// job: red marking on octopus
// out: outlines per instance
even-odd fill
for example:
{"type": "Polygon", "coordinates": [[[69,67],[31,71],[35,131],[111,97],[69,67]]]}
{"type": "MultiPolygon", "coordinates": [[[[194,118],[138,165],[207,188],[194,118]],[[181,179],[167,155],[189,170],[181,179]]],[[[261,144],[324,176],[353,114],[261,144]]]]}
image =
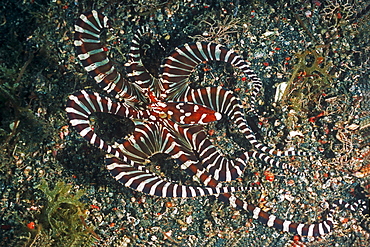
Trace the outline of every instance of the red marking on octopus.
{"type": "Polygon", "coordinates": [[[167,102],[167,106],[164,111],[168,114],[170,119],[181,124],[204,124],[219,120],[223,117],[220,113],[210,108],[201,105],[188,102],[167,102]]]}

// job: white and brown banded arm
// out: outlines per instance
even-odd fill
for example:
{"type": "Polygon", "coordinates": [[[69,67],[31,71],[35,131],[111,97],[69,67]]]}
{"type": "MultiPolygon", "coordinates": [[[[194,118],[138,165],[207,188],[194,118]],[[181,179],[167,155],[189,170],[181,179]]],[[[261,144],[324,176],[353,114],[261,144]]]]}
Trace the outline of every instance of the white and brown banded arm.
{"type": "Polygon", "coordinates": [[[123,162],[119,159],[115,157],[107,157],[106,162],[107,168],[111,173],[114,178],[125,186],[143,193],[163,197],[178,197],[185,198],[212,195],[241,191],[249,191],[259,189],[256,187],[221,187],[199,186],[180,185],[180,184],[173,182],[169,182],[154,174],[136,169],[134,167],[123,162]]]}
{"type": "Polygon", "coordinates": [[[76,129],[78,133],[90,143],[99,148],[121,159],[129,164],[133,164],[131,160],[127,159],[119,149],[113,147],[98,136],[90,126],[89,116],[96,112],[102,112],[130,118],[130,117],[139,118],[143,113],[138,112],[128,105],[124,103],[115,102],[108,98],[95,93],[89,92],[83,90],[70,95],[66,105],[66,111],[71,125],[76,129]]]}
{"type": "Polygon", "coordinates": [[[198,89],[193,89],[189,87],[189,76],[197,65],[205,61],[222,61],[230,64],[244,72],[252,81],[254,88],[250,99],[251,111],[254,111],[256,98],[262,86],[262,82],[244,60],[237,54],[231,50],[216,44],[201,42],[186,44],[178,48],[167,57],[161,67],[161,72],[160,76],[167,96],[167,100],[191,102],[204,105],[228,117],[239,130],[245,135],[249,142],[259,150],[278,156],[297,155],[308,155],[308,153],[300,151],[279,151],[268,147],[257,140],[244,117],[244,113],[239,100],[232,91],[219,87],[209,87],[198,89]]]}
{"type": "Polygon", "coordinates": [[[279,230],[296,234],[303,236],[321,236],[327,234],[332,230],[333,226],[333,222],[330,216],[324,221],[320,223],[312,224],[307,224],[295,223],[287,220],[283,220],[275,216],[264,211],[260,208],[239,199],[232,194],[222,194],[218,196],[219,200],[223,201],[231,206],[240,210],[244,210],[250,213],[254,219],[256,219],[260,222],[270,227],[273,227],[279,230]]]}
{"type": "Polygon", "coordinates": [[[108,18],[102,14],[94,10],[91,11],[80,15],[80,16],[75,25],[74,44],[75,44],[78,56],[83,66],[90,76],[94,78],[98,85],[102,87],[107,92],[117,99],[124,100],[134,103],[145,100],[145,98],[140,87],[134,83],[132,83],[125,79],[122,75],[113,65],[107,55],[108,48],[104,47],[101,41],[101,34],[104,29],[108,29],[110,26],[108,18]]]}
{"type": "Polygon", "coordinates": [[[256,97],[262,86],[262,82],[249,66],[246,61],[235,52],[217,44],[202,42],[198,42],[194,43],[189,43],[175,49],[165,60],[161,68],[161,76],[164,88],[169,99],[175,98],[179,94],[183,93],[189,85],[189,77],[195,67],[202,62],[213,61],[219,61],[228,63],[241,70],[244,74],[248,76],[252,82],[254,88],[250,99],[251,111],[254,112],[256,97]]]}
{"type": "Polygon", "coordinates": [[[138,29],[131,42],[130,51],[128,55],[128,62],[124,65],[126,66],[127,74],[132,81],[139,85],[142,89],[147,89],[154,94],[157,98],[161,97],[164,90],[158,78],[156,78],[151,74],[149,72],[145,67],[141,58],[141,42],[142,38],[145,34],[149,34],[151,33],[150,29],[146,26],[145,26],[138,29]]]}
{"type": "Polygon", "coordinates": [[[117,158],[110,155],[106,158],[107,168],[115,179],[126,186],[144,193],[164,197],[192,197],[248,190],[257,189],[254,187],[216,187],[212,185],[218,181],[210,182],[206,180],[210,180],[206,173],[199,177],[204,186],[194,186],[180,185],[176,183],[163,180],[162,178],[145,170],[144,164],[147,164],[152,156],[158,153],[164,153],[168,154],[173,158],[179,160],[179,162],[186,165],[191,164],[191,168],[188,167],[184,170],[191,171],[195,169],[198,175],[197,166],[198,162],[191,151],[178,139],[163,125],[148,123],[144,123],[136,126],[134,134],[122,144],[116,146],[121,152],[131,160],[140,164],[133,165],[129,165],[117,158]]]}
{"type": "Polygon", "coordinates": [[[160,153],[168,154],[171,158],[176,160],[181,164],[180,168],[192,176],[196,176],[200,182],[207,186],[216,187],[218,181],[213,178],[203,166],[201,162],[194,152],[192,145],[184,135],[191,135],[201,129],[201,126],[195,126],[188,128],[184,128],[171,121],[163,121],[161,124],[157,122],[153,123],[149,122],[145,122],[141,124],[136,125],[134,133],[129,139],[122,144],[118,146],[121,152],[131,160],[145,164],[151,156],[160,153]]]}
{"type": "Polygon", "coordinates": [[[255,158],[263,161],[267,164],[280,169],[287,169],[291,171],[296,175],[304,177],[304,173],[299,172],[296,168],[288,164],[277,161],[264,153],[256,151],[248,151],[233,159],[226,158],[212,143],[207,137],[206,132],[200,127],[193,127],[191,128],[179,129],[177,130],[182,136],[186,138],[186,142],[190,144],[193,151],[197,156],[202,165],[213,178],[219,181],[230,181],[234,180],[242,175],[247,165],[250,158],[255,158]]]}
{"type": "Polygon", "coordinates": [[[270,227],[273,227],[279,230],[296,234],[303,236],[321,236],[325,235],[329,233],[333,230],[334,224],[334,217],[337,207],[342,209],[344,208],[354,212],[358,211],[362,212],[369,209],[369,201],[365,201],[360,199],[355,201],[351,203],[346,202],[340,199],[333,202],[328,209],[328,213],[325,220],[319,223],[307,224],[299,223],[295,223],[291,221],[281,219],[274,215],[268,213],[264,211],[260,208],[239,199],[232,194],[228,193],[226,194],[222,194],[218,196],[219,200],[224,202],[235,208],[249,212],[253,218],[266,225],[270,227]]]}

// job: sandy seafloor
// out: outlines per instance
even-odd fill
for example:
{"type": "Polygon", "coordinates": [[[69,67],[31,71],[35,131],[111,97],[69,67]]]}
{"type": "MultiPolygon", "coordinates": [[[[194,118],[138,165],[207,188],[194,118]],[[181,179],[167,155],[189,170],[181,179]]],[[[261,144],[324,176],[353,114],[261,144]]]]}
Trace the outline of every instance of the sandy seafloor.
{"type": "MultiPolygon", "coordinates": [[[[281,171],[252,158],[242,178],[230,184],[242,186],[258,183],[263,187],[258,191],[235,193],[240,197],[282,218],[297,222],[312,223],[325,219],[325,212],[329,204],[338,198],[351,202],[362,197],[368,204],[370,168],[369,114],[370,108],[369,61],[370,55],[369,38],[370,32],[369,1],[354,0],[316,1],[167,1],[3,0],[0,5],[0,232],[0,246],[309,246],[370,246],[369,214],[336,208],[334,218],[336,225],[331,233],[321,237],[299,237],[270,228],[252,219],[251,215],[231,208],[213,197],[182,199],[151,197],[124,187],[114,180],[104,166],[104,153],[83,140],[69,124],[64,109],[68,95],[82,89],[104,93],[87,74],[76,57],[73,41],[74,21],[85,11],[104,8],[104,12],[112,21],[112,31],[106,35],[109,56],[119,70],[123,71],[133,34],[141,26],[148,25],[154,33],[143,41],[143,60],[149,71],[157,75],[162,59],[178,46],[190,41],[205,41],[217,43],[233,49],[247,60],[263,82],[264,88],[258,97],[257,115],[250,120],[258,139],[269,146],[282,150],[300,150],[312,153],[307,156],[278,159],[293,165],[307,176],[303,178],[289,171],[281,171]],[[56,193],[36,188],[45,180],[52,189],[59,182],[56,193]],[[282,89],[280,96],[276,92],[280,84],[282,89]]],[[[248,110],[251,85],[240,72],[222,64],[211,63],[198,67],[191,76],[192,86],[221,85],[233,91],[240,97],[248,116],[253,116],[248,110]]],[[[252,147],[230,122],[226,120],[206,127],[210,138],[228,157],[233,158],[252,147]]],[[[95,127],[104,138],[111,141],[122,141],[129,131],[130,121],[103,116],[93,118],[95,127]]],[[[173,181],[179,180],[184,184],[198,184],[179,169],[179,164],[158,155],[149,166],[150,170],[173,181]]]]}

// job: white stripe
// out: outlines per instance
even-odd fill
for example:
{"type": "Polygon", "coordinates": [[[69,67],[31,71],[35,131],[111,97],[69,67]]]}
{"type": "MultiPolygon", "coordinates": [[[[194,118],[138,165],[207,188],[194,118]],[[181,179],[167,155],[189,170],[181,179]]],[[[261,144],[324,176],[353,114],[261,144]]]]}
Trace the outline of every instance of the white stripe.
{"type": "Polygon", "coordinates": [[[124,168],[131,167],[130,165],[122,163],[118,163],[114,162],[115,163],[110,163],[110,164],[106,166],[108,170],[112,170],[116,168],[124,168]]]}
{"type": "Polygon", "coordinates": [[[104,52],[103,48],[99,48],[101,49],[97,49],[89,51],[86,53],[79,54],[78,57],[81,60],[85,60],[89,58],[91,56],[99,53],[104,52]]]}
{"type": "Polygon", "coordinates": [[[313,236],[313,232],[315,225],[313,224],[309,226],[308,232],[308,236],[313,236]]]}
{"type": "Polygon", "coordinates": [[[229,199],[229,202],[232,207],[236,208],[237,207],[236,200],[237,198],[233,195],[231,195],[229,199]]]}
{"type": "MultiPolygon", "coordinates": [[[[175,62],[179,63],[184,66],[187,67],[189,67],[191,69],[194,67],[186,63],[184,63],[177,59],[171,56],[166,59],[168,59],[175,62]]],[[[165,67],[168,65],[166,64],[162,65],[165,67]]]]}
{"type": "Polygon", "coordinates": [[[213,194],[213,191],[211,187],[205,187],[204,190],[208,191],[208,194],[211,195],[213,194]]]}
{"type": "Polygon", "coordinates": [[[89,121],[87,120],[77,119],[74,119],[70,120],[70,122],[72,126],[76,126],[82,124],[89,124],[89,121]]]}
{"type": "Polygon", "coordinates": [[[83,42],[80,40],[75,40],[74,43],[75,46],[82,46],[83,42]]]}
{"type": "Polygon", "coordinates": [[[153,185],[152,186],[150,189],[149,194],[151,195],[155,195],[156,190],[158,186],[159,185],[164,182],[162,181],[164,180],[159,180],[158,182],[153,185]]]}
{"type": "Polygon", "coordinates": [[[182,198],[186,198],[187,196],[186,186],[183,185],[180,187],[182,191],[182,195],[181,196],[182,198]]]}
{"type": "Polygon", "coordinates": [[[94,93],[94,94],[96,97],[96,99],[99,109],[96,110],[99,110],[101,112],[103,112],[104,111],[102,103],[102,98],[98,93],[94,93]]]}
{"type": "MultiPolygon", "coordinates": [[[[100,41],[99,39],[94,39],[80,38],[80,40],[84,43],[93,43],[97,44],[101,42],[100,41]]],[[[80,47],[82,44],[81,42],[81,44],[80,47]]]]}
{"type": "Polygon", "coordinates": [[[137,173],[142,173],[139,171],[135,170],[133,171],[125,172],[121,172],[117,175],[115,177],[116,180],[120,180],[123,176],[128,175],[136,174],[137,173]]]}
{"type": "Polygon", "coordinates": [[[323,228],[323,224],[321,222],[319,225],[319,233],[320,235],[324,235],[325,233],[323,228]]]}
{"type": "Polygon", "coordinates": [[[191,50],[191,48],[187,43],[183,46],[188,50],[189,53],[193,55],[196,59],[198,59],[197,63],[201,63],[202,61],[202,59],[197,56],[194,52],[192,48],[191,50]]]}
{"type": "Polygon", "coordinates": [[[88,127],[84,129],[79,133],[82,137],[84,137],[91,131],[92,131],[90,127],[88,127]]]}
{"type": "Polygon", "coordinates": [[[168,64],[164,65],[164,67],[167,67],[172,69],[176,69],[184,71],[191,73],[192,71],[192,69],[188,69],[181,67],[176,66],[168,64]]]}
{"type": "Polygon", "coordinates": [[[74,108],[70,107],[67,107],[66,110],[67,113],[74,113],[85,118],[89,118],[87,117],[89,116],[79,111],[74,108]]]}
{"type": "Polygon", "coordinates": [[[100,32],[99,28],[94,25],[85,15],[81,14],[80,17],[80,19],[94,29],[98,32],[100,32]]]}
{"type": "MultiPolygon", "coordinates": [[[[104,145],[104,141],[100,139],[99,148],[102,149],[103,149],[104,145]]],[[[93,136],[97,137],[97,136],[94,132],[93,136]]]]}
{"type": "Polygon", "coordinates": [[[204,190],[201,188],[199,188],[199,192],[200,196],[204,196],[205,194],[204,190]]]}
{"type": "Polygon", "coordinates": [[[94,144],[97,137],[97,135],[95,134],[93,134],[90,140],[90,143],[93,144],[94,144]]]}
{"type": "Polygon", "coordinates": [[[88,34],[92,36],[97,38],[98,39],[100,38],[99,34],[97,34],[88,30],[85,29],[79,26],[75,25],[75,31],[78,32],[88,34]]]}
{"type": "Polygon", "coordinates": [[[167,192],[168,186],[171,184],[167,183],[163,186],[162,191],[162,197],[166,197],[167,196],[167,192]]]}
{"type": "Polygon", "coordinates": [[[304,224],[298,224],[297,229],[297,231],[298,235],[302,235],[302,230],[304,226],[304,224]]]}
{"type": "Polygon", "coordinates": [[[289,227],[291,223],[291,221],[285,220],[283,224],[283,231],[288,232],[289,232],[289,227]]]}
{"type": "Polygon", "coordinates": [[[85,99],[90,106],[93,110],[95,113],[96,111],[96,110],[94,105],[88,93],[87,92],[83,90],[83,91],[80,92],[84,95],[84,97],[85,99]]]}
{"type": "Polygon", "coordinates": [[[137,190],[141,192],[142,192],[145,187],[145,185],[146,185],[151,182],[158,179],[159,178],[153,177],[147,179],[143,181],[142,181],[136,189],[137,190]]]}
{"type": "MultiPolygon", "coordinates": [[[[193,63],[198,64],[198,62],[193,60],[192,58],[191,58],[185,53],[180,49],[178,48],[174,49],[182,56],[186,58],[192,62],[193,63]]],[[[186,45],[185,46],[186,48],[186,45]]]]}
{"type": "Polygon", "coordinates": [[[177,192],[178,185],[176,184],[174,184],[173,189],[173,197],[178,197],[177,192]]]}
{"type": "Polygon", "coordinates": [[[105,58],[105,59],[99,62],[92,63],[89,65],[85,67],[85,70],[88,72],[92,71],[99,67],[103,66],[109,63],[109,59],[107,58],[105,58]]]}
{"type": "Polygon", "coordinates": [[[204,52],[201,42],[196,42],[196,45],[198,50],[201,54],[203,58],[203,60],[208,61],[209,61],[209,60],[205,53],[204,52]]]}
{"type": "MultiPolygon", "coordinates": [[[[151,176],[150,174],[142,174],[140,175],[135,175],[135,176],[130,178],[125,184],[125,186],[130,187],[134,181],[144,177],[151,176]]],[[[137,173],[136,171],[134,172],[133,170],[132,172],[128,172],[128,174],[133,174],[137,173]]],[[[138,172],[142,173],[141,171],[138,172]]]]}
{"type": "Polygon", "coordinates": [[[274,224],[274,220],[275,222],[276,216],[274,215],[270,215],[267,223],[267,226],[272,227],[274,224]]]}
{"type": "Polygon", "coordinates": [[[91,114],[90,110],[79,100],[77,96],[73,95],[72,95],[68,97],[70,98],[69,99],[73,101],[78,105],[89,115],[91,114]]]}
{"type": "Polygon", "coordinates": [[[221,53],[222,53],[220,48],[222,47],[222,46],[218,44],[217,46],[216,44],[215,51],[215,57],[217,61],[220,61],[220,57],[221,53]]]}
{"type": "Polygon", "coordinates": [[[189,189],[191,193],[192,197],[196,197],[196,193],[195,189],[191,186],[190,185],[189,189]]]}
{"type": "Polygon", "coordinates": [[[204,183],[205,186],[209,185],[208,184],[212,179],[210,176],[206,178],[203,183],[204,183]]]}
{"type": "Polygon", "coordinates": [[[259,214],[261,210],[259,207],[256,207],[253,211],[253,217],[254,219],[258,219],[259,215],[259,214]]]}
{"type": "Polygon", "coordinates": [[[224,62],[228,62],[229,58],[233,53],[233,50],[228,50],[226,54],[225,55],[224,62]]]}
{"type": "Polygon", "coordinates": [[[329,232],[331,231],[331,228],[329,224],[328,225],[326,221],[323,222],[323,223],[328,233],[329,232]]]}
{"type": "Polygon", "coordinates": [[[92,13],[94,18],[98,25],[99,25],[100,29],[104,28],[103,27],[101,24],[98,14],[98,12],[94,10],[92,10],[92,13]]]}

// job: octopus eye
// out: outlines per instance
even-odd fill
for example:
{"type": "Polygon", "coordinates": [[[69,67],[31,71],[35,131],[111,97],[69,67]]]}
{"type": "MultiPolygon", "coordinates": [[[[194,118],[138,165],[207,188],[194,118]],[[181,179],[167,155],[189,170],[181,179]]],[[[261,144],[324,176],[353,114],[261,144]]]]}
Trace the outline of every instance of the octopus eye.
{"type": "Polygon", "coordinates": [[[160,114],[159,112],[159,117],[165,119],[163,118],[167,118],[167,114],[163,112],[161,112],[160,114]]]}

